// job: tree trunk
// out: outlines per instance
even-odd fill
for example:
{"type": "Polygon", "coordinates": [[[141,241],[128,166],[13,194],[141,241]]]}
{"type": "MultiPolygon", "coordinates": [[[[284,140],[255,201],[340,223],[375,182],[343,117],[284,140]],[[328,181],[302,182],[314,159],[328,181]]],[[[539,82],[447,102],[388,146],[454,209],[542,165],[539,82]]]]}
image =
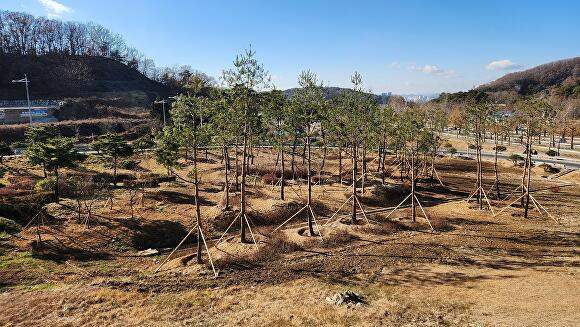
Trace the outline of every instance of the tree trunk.
{"type": "Polygon", "coordinates": [[[386,152],[386,137],[383,141],[382,153],[381,164],[381,173],[382,185],[386,184],[385,183],[385,174],[386,174],[385,170],[386,152]]]}
{"type": "Polygon", "coordinates": [[[239,190],[239,168],[238,147],[238,143],[236,139],[236,144],[234,148],[235,152],[235,191],[238,192],[239,190]]]}
{"type": "Polygon", "coordinates": [[[524,185],[527,172],[528,160],[528,154],[530,150],[529,144],[527,144],[525,148],[526,150],[526,156],[524,162],[523,172],[521,180],[521,193],[522,197],[520,203],[522,208],[524,208],[524,200],[525,190],[524,185]]]}
{"type": "Polygon", "coordinates": [[[404,169],[406,172],[406,169],[405,164],[407,163],[406,160],[407,159],[404,155],[404,151],[402,154],[401,152],[400,164],[399,162],[400,181],[403,182],[403,175],[404,169]]]}
{"type": "Polygon", "coordinates": [[[55,201],[57,203],[59,203],[60,190],[59,181],[58,167],[55,167],[54,169],[55,181],[54,191],[55,201]]]}
{"type": "Polygon", "coordinates": [[[498,144],[498,136],[496,131],[495,136],[495,143],[494,162],[494,169],[495,181],[496,195],[498,200],[501,199],[498,169],[498,148],[497,150],[498,144]]]}
{"type": "Polygon", "coordinates": [[[224,188],[225,194],[225,202],[224,209],[229,209],[229,187],[228,174],[230,167],[229,156],[228,149],[225,145],[224,148],[224,156],[225,176],[225,184],[224,188]]]}
{"type": "Polygon", "coordinates": [[[277,170],[280,156],[280,151],[277,151],[277,155],[275,163],[274,172],[278,171],[277,170]]]}
{"type": "Polygon", "coordinates": [[[412,148],[411,161],[411,198],[412,218],[413,222],[416,222],[416,212],[415,193],[415,180],[416,176],[415,171],[415,163],[416,165],[415,154],[416,148],[412,148]]]}
{"type": "Polygon", "coordinates": [[[77,208],[78,210],[77,215],[77,219],[80,224],[81,220],[81,214],[82,204],[80,199],[78,199],[76,200],[77,204],[77,208]]]}
{"type": "Polygon", "coordinates": [[[242,243],[246,242],[245,232],[246,233],[244,221],[246,212],[246,200],[245,195],[247,167],[246,163],[247,159],[247,151],[248,129],[248,123],[246,122],[244,123],[243,148],[243,155],[241,183],[240,201],[241,205],[240,218],[240,240],[242,243]]]}
{"type": "Polygon", "coordinates": [[[322,161],[319,172],[319,185],[321,185],[323,184],[323,180],[322,175],[325,167],[327,152],[327,148],[326,144],[324,140],[324,136],[323,135],[323,140],[324,144],[323,149],[323,154],[322,161]]]}
{"type": "Polygon", "coordinates": [[[434,159],[437,151],[435,148],[434,152],[435,153],[431,155],[431,162],[430,173],[430,177],[431,185],[433,185],[434,177],[434,169],[435,171],[434,164],[434,159]]]}
{"type": "Polygon", "coordinates": [[[284,192],[285,176],[284,154],[284,146],[282,143],[281,152],[281,183],[280,194],[281,200],[285,200],[284,192]]]}
{"type": "Polygon", "coordinates": [[[197,170],[197,146],[194,146],[193,150],[194,172],[194,177],[195,193],[194,197],[196,210],[197,237],[197,263],[203,263],[202,256],[202,245],[201,228],[202,230],[201,221],[201,217],[199,201],[198,173],[197,170]]]}
{"type": "Polygon", "coordinates": [[[296,171],[295,166],[295,156],[297,144],[297,135],[295,134],[292,148],[291,159],[291,169],[292,179],[295,180],[296,171]]]}
{"type": "Polygon", "coordinates": [[[312,213],[310,212],[311,204],[311,195],[312,191],[311,178],[311,151],[310,138],[309,131],[306,138],[307,156],[307,163],[308,167],[307,170],[307,206],[309,207],[307,211],[308,221],[308,225],[310,236],[314,236],[313,221],[312,213]]]}
{"type": "Polygon", "coordinates": [[[527,167],[528,174],[526,182],[525,199],[524,218],[527,220],[528,216],[530,197],[529,189],[531,176],[531,169],[532,165],[531,160],[531,151],[532,153],[531,144],[531,137],[528,137],[528,141],[529,147],[527,157],[528,155],[528,169],[527,167]]]}
{"type": "Polygon", "coordinates": [[[481,132],[478,132],[476,136],[477,136],[476,151],[478,170],[478,200],[479,210],[483,210],[482,177],[483,173],[482,172],[482,168],[481,147],[481,132]]]}
{"type": "Polygon", "coordinates": [[[377,166],[376,173],[380,172],[381,170],[382,153],[382,149],[381,145],[378,145],[377,148],[377,161],[378,165],[377,166]]]}
{"type": "Polygon", "coordinates": [[[338,147],[339,155],[338,153],[339,157],[339,177],[340,183],[342,186],[343,182],[342,165],[342,143],[339,142],[339,149],[338,147]]]}
{"type": "Polygon", "coordinates": [[[254,165],[254,147],[253,142],[250,142],[250,155],[249,153],[250,159],[250,164],[253,165],[254,165]]]}
{"type": "Polygon", "coordinates": [[[363,141],[362,146],[362,154],[361,165],[362,169],[361,180],[361,195],[365,196],[364,195],[365,189],[366,169],[366,142],[363,141]]]}
{"type": "Polygon", "coordinates": [[[356,216],[356,196],[357,198],[356,189],[357,164],[358,159],[357,156],[357,146],[356,142],[353,142],[352,149],[352,161],[353,165],[352,174],[352,183],[353,181],[352,190],[352,199],[351,216],[351,220],[353,225],[356,224],[357,217],[356,216]]]}
{"type": "Polygon", "coordinates": [[[117,186],[117,156],[113,156],[113,173],[114,171],[113,178],[113,182],[115,189],[117,186]]]}

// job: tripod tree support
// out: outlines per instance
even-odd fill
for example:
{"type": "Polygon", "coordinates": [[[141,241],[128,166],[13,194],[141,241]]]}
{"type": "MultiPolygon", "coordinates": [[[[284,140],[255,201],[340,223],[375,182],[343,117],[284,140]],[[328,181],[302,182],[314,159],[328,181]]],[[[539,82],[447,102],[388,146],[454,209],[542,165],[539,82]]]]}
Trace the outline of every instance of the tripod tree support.
{"type": "Polygon", "coordinates": [[[471,200],[473,196],[479,192],[481,192],[483,195],[487,203],[489,208],[494,216],[495,216],[494,211],[491,205],[491,203],[485,192],[484,188],[481,186],[480,186],[470,193],[469,197],[465,200],[468,204],[470,200],[471,200]]]}
{"type": "Polygon", "coordinates": [[[161,268],[183,244],[191,234],[195,231],[197,231],[201,237],[203,241],[214,275],[214,277],[218,277],[218,274],[213,263],[209,249],[207,245],[207,243],[200,226],[196,224],[197,225],[188,232],[188,233],[164,260],[156,269],[155,272],[156,274],[161,268]]]}
{"type": "Polygon", "coordinates": [[[395,211],[413,195],[415,199],[419,205],[420,208],[432,231],[433,232],[435,231],[428,217],[417,196],[410,193],[391,211],[389,213],[385,218],[386,219],[388,219],[394,211],[395,211]]]}
{"type": "Polygon", "coordinates": [[[336,212],[328,219],[324,225],[324,226],[330,223],[338,214],[343,207],[350,201],[354,201],[353,205],[358,205],[367,223],[371,223],[370,222],[363,207],[358,198],[359,197],[354,194],[344,201],[336,212]]]}
{"type": "Polygon", "coordinates": [[[240,212],[232,221],[228,227],[220,237],[214,246],[218,247],[216,246],[221,243],[223,238],[238,219],[239,217],[240,221],[240,225],[242,225],[247,226],[252,238],[252,240],[257,250],[257,242],[255,238],[248,219],[246,215],[244,213],[240,212]]]}
{"type": "MultiPolygon", "coordinates": [[[[527,193],[535,206],[541,216],[542,214],[542,210],[553,220],[557,223],[561,224],[556,218],[549,213],[545,207],[541,204],[530,194],[532,192],[527,192],[527,193]]],[[[523,198],[526,194],[526,193],[524,193],[517,198],[499,211],[499,212],[494,215],[494,217],[498,215],[504,211],[519,200],[523,198]]],[[[527,190],[527,189],[524,185],[524,189],[527,190]]]]}

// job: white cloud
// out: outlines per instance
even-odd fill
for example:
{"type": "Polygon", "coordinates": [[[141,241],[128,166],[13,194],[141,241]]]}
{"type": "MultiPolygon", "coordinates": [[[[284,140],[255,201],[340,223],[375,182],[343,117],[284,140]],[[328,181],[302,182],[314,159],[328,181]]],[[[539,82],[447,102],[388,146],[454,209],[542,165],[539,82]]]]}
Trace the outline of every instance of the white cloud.
{"type": "Polygon", "coordinates": [[[62,14],[71,13],[73,12],[72,8],[69,7],[58,2],[54,0],[38,0],[43,7],[44,7],[47,12],[48,16],[52,18],[57,17],[62,14]]]}
{"type": "Polygon", "coordinates": [[[436,76],[448,78],[457,77],[462,77],[455,72],[455,70],[449,69],[450,70],[444,69],[443,69],[435,65],[429,65],[429,64],[421,66],[418,66],[414,64],[411,64],[408,68],[411,70],[419,72],[436,76]]]}
{"type": "Polygon", "coordinates": [[[428,74],[440,74],[444,71],[435,65],[431,65],[417,66],[413,64],[409,68],[412,70],[422,72],[428,74]]]}
{"type": "Polygon", "coordinates": [[[510,70],[517,69],[522,67],[522,65],[516,64],[512,62],[512,61],[508,59],[503,59],[505,60],[499,60],[493,61],[486,65],[484,69],[491,71],[506,70],[510,70]]]}

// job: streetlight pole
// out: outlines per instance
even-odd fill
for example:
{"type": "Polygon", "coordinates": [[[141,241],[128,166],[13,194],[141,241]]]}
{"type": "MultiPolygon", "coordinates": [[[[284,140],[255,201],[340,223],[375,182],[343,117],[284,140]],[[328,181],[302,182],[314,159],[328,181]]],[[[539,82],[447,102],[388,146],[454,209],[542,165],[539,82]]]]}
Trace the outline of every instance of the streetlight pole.
{"type": "Polygon", "coordinates": [[[166,101],[164,100],[160,103],[162,103],[163,117],[163,126],[167,125],[166,124],[166,121],[165,106],[166,101]]]}
{"type": "Polygon", "coordinates": [[[165,104],[168,102],[164,99],[163,99],[159,101],[155,101],[154,103],[158,104],[162,104],[163,116],[163,126],[167,125],[166,124],[166,119],[165,108],[165,104]]]}
{"type": "MultiPolygon", "coordinates": [[[[157,104],[162,104],[163,116],[163,126],[167,125],[166,124],[166,119],[165,104],[170,103],[165,99],[161,99],[163,100],[153,102],[157,104]]],[[[178,97],[176,96],[171,96],[166,99],[175,99],[178,97]]]]}
{"type": "Polygon", "coordinates": [[[29,116],[29,124],[32,125],[32,117],[30,101],[28,85],[29,81],[30,82],[27,78],[27,77],[26,73],[24,79],[16,80],[12,80],[12,83],[25,83],[26,89],[27,101],[29,116]]]}

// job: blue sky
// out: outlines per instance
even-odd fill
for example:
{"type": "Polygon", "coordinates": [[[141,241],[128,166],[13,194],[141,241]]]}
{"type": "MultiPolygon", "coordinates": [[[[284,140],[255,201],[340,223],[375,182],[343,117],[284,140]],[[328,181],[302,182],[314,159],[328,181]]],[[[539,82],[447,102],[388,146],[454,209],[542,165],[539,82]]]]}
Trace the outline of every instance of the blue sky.
{"type": "Polygon", "coordinates": [[[106,0],[0,0],[0,9],[23,11],[36,15],[59,17],[64,20],[93,21],[123,35],[127,41],[151,58],[160,66],[187,64],[217,78],[223,69],[230,67],[234,57],[250,44],[257,52],[257,56],[270,72],[278,88],[295,87],[300,70],[311,69],[328,85],[348,87],[351,74],[356,70],[362,74],[365,87],[377,93],[390,91],[399,94],[447,92],[465,90],[497,78],[509,72],[528,68],[551,61],[580,55],[580,1],[477,1],[322,1],[268,1],[106,0]]]}

